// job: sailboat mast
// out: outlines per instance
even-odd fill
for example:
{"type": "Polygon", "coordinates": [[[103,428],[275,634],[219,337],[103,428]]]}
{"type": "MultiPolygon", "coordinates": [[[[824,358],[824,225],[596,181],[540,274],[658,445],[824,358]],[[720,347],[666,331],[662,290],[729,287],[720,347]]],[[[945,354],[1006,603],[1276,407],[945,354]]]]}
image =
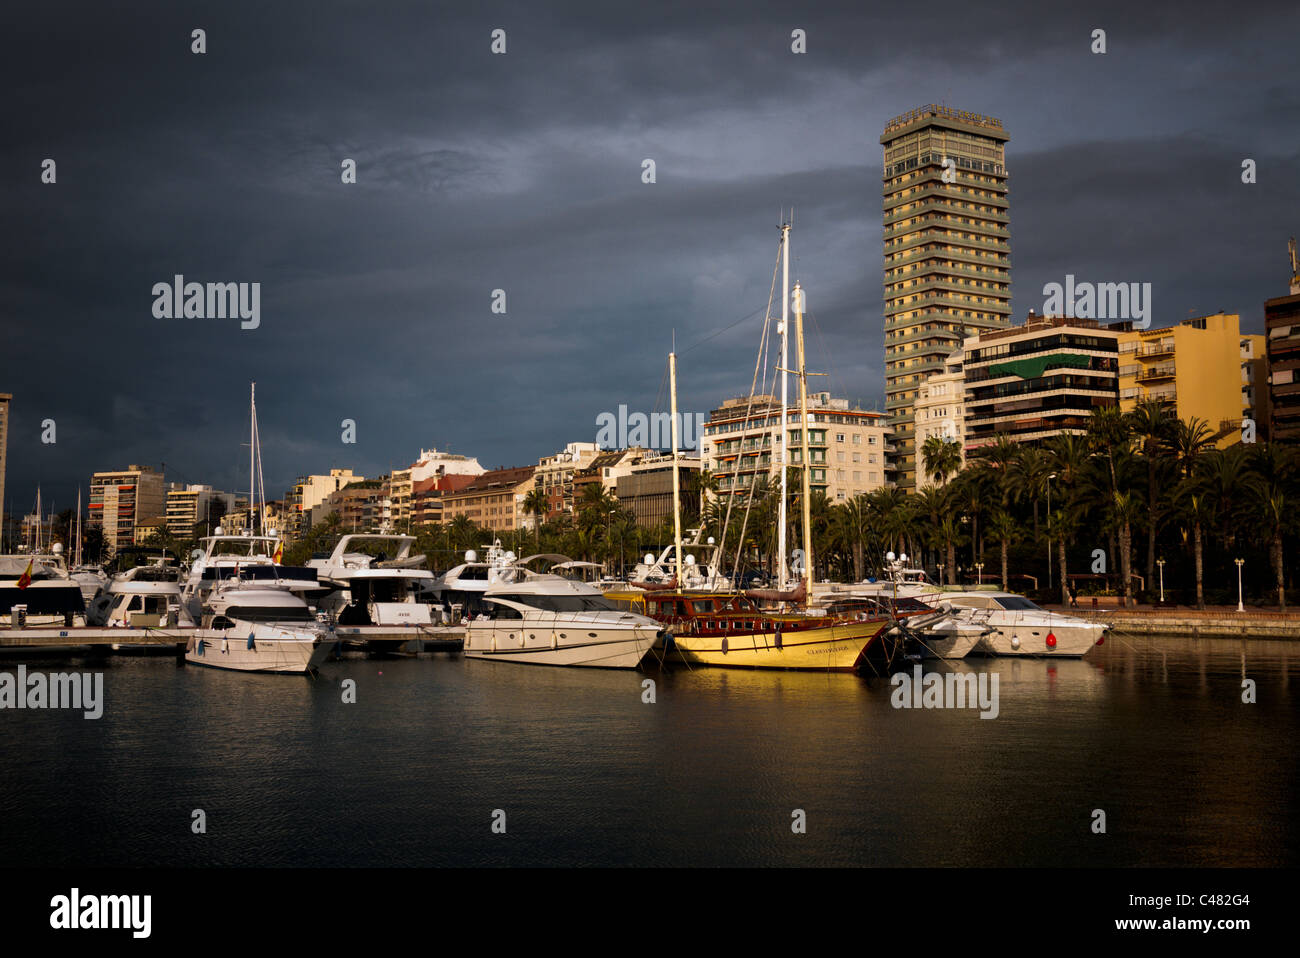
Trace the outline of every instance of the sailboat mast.
{"type": "Polygon", "coordinates": [[[803,331],[803,290],[797,282],[794,291],[794,304],[796,319],[797,356],[800,393],[802,467],[802,514],[804,565],[803,575],[806,585],[806,595],[811,596],[813,576],[813,557],[810,518],[810,475],[811,465],[809,449],[809,420],[807,400],[805,353],[803,331]]]}
{"type": "Polygon", "coordinates": [[[678,467],[678,450],[679,446],[676,380],[676,357],[674,352],[669,355],[670,362],[671,428],[673,463],[672,461],[672,485],[673,493],[675,561],[677,584],[679,589],[684,586],[682,558],[682,545],[680,495],[680,479],[678,467]]]}
{"type": "Polygon", "coordinates": [[[254,473],[254,460],[256,436],[255,387],[255,381],[250,386],[250,494],[249,499],[250,517],[249,528],[252,533],[256,535],[257,529],[256,497],[254,473]]]}
{"type": "Polygon", "coordinates": [[[789,237],[790,225],[786,223],[781,225],[783,266],[782,318],[779,329],[781,340],[781,409],[778,457],[780,472],[780,493],[778,539],[778,576],[777,586],[780,591],[785,588],[787,543],[786,538],[787,516],[787,457],[786,452],[788,444],[787,414],[788,392],[788,345],[789,275],[789,237]]]}

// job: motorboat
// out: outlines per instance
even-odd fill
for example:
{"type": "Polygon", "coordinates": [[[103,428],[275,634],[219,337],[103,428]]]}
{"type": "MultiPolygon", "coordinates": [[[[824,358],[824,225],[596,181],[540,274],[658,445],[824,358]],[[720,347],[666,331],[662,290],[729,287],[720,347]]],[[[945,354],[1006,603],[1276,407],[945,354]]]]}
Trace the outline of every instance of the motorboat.
{"type": "Polygon", "coordinates": [[[191,664],[237,671],[301,674],[315,671],[331,652],[337,639],[326,615],[314,613],[303,599],[292,591],[259,581],[225,580],[208,594],[199,627],[190,635],[184,659],[191,664]]]}
{"type": "Polygon", "coordinates": [[[69,576],[65,562],[57,544],[54,552],[0,555],[0,626],[11,628],[41,625],[72,625],[84,624],[85,604],[81,585],[69,576]]]}
{"type": "Polygon", "coordinates": [[[340,637],[363,642],[373,651],[395,651],[425,634],[434,623],[427,592],[436,577],[427,569],[424,555],[411,555],[411,547],[416,540],[411,536],[386,534],[351,534],[343,536],[328,557],[308,559],[307,567],[315,569],[319,585],[328,590],[317,601],[317,608],[334,616],[340,637]]]}
{"type": "Polygon", "coordinates": [[[485,593],[504,578],[506,571],[514,567],[517,560],[516,554],[503,548],[500,540],[496,540],[489,546],[485,546],[483,559],[474,549],[465,551],[464,561],[433,580],[428,586],[428,592],[437,608],[441,609],[445,620],[450,624],[467,624],[472,617],[491,612],[493,607],[484,600],[485,593]]]}
{"type": "Polygon", "coordinates": [[[88,625],[127,628],[193,628],[196,623],[186,606],[182,594],[183,571],[162,558],[151,564],[139,566],[114,576],[89,606],[86,617],[88,625]]]}
{"type": "Polygon", "coordinates": [[[465,627],[464,652],[467,658],[540,665],[627,668],[636,668],[663,635],[660,625],[651,618],[620,609],[591,584],[549,573],[536,573],[519,565],[499,571],[494,582],[480,596],[488,611],[477,614],[465,627]]]}
{"type": "Polygon", "coordinates": [[[1045,610],[1023,596],[1008,592],[978,591],[944,594],[937,607],[963,612],[971,622],[989,627],[977,648],[987,654],[999,656],[1025,656],[1080,657],[1102,642],[1108,625],[1045,610]]]}
{"type": "Polygon", "coordinates": [[[203,607],[208,596],[219,583],[232,578],[253,582],[267,582],[296,593],[315,593],[320,589],[316,568],[283,566],[278,561],[282,548],[282,540],[276,535],[227,535],[219,525],[214,535],[200,539],[201,548],[195,550],[187,577],[182,588],[183,601],[191,617],[197,622],[203,614],[203,607]]]}

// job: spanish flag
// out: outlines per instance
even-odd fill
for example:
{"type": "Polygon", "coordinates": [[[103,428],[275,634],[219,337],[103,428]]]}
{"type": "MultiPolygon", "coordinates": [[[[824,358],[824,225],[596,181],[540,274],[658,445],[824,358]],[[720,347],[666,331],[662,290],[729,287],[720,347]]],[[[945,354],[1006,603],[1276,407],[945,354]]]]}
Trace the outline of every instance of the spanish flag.
{"type": "Polygon", "coordinates": [[[32,571],[34,559],[29,559],[28,565],[25,571],[18,579],[16,584],[18,589],[24,590],[32,583],[32,571]]]}
{"type": "Polygon", "coordinates": [[[283,541],[277,543],[276,549],[272,558],[274,564],[281,564],[283,555],[283,541]]]}

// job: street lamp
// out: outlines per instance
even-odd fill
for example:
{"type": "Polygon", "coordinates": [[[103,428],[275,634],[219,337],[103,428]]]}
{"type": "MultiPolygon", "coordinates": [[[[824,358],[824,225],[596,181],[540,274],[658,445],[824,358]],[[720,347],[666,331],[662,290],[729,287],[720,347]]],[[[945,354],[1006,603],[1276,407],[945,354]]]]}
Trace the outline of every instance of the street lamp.
{"type": "Polygon", "coordinates": [[[976,562],[977,574],[977,585],[982,585],[982,570],[984,566],[984,562],[976,562]]]}
{"type": "Polygon", "coordinates": [[[1238,612],[1244,612],[1242,588],[1242,568],[1244,564],[1244,559],[1238,558],[1234,560],[1238,570],[1238,583],[1239,599],[1237,609],[1238,612]]]}
{"type": "Polygon", "coordinates": [[[1156,561],[1159,567],[1160,577],[1160,602],[1163,606],[1165,599],[1163,585],[1163,568],[1166,560],[1162,558],[1156,561]]]}
{"type": "Polygon", "coordinates": [[[939,585],[942,586],[944,581],[944,576],[943,576],[945,564],[941,562],[937,564],[937,566],[939,573],[939,585]]]}
{"type": "MultiPolygon", "coordinates": [[[[1047,537],[1047,557],[1048,579],[1048,587],[1050,590],[1052,575],[1052,541],[1049,534],[1047,537]]],[[[1047,487],[1047,497],[1048,519],[1050,522],[1051,512],[1051,480],[1056,478],[1056,474],[1052,473],[1047,476],[1046,489],[1047,487]]]]}

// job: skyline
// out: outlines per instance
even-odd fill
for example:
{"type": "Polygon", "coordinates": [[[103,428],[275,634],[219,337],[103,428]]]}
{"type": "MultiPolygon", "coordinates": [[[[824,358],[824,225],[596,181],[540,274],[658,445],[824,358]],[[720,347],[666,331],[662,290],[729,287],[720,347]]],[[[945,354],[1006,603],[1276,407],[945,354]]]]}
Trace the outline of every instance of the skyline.
{"type": "Polygon", "coordinates": [[[379,11],[314,11],[242,7],[195,13],[153,6],[121,13],[81,7],[75,18],[33,9],[6,12],[9,35],[31,38],[11,59],[2,197],[8,211],[0,391],[14,394],[6,496],[16,516],[28,511],[37,486],[62,511],[94,471],[166,462],[168,478],[234,491],[247,482],[247,383],[256,379],[267,488],[279,499],[298,474],[348,465],[367,477],[407,466],[423,447],[473,455],[487,468],[532,463],[574,441],[594,441],[600,412],[667,410],[656,396],[676,336],[681,409],[699,413],[748,390],[783,208],[794,208],[791,275],[809,290],[809,369],[827,372],[824,389],[883,411],[884,374],[880,132],[891,117],[931,102],[998,117],[1009,134],[1012,320],[1042,306],[1042,286],[1063,279],[1152,283],[1153,327],[1221,310],[1240,313],[1243,332],[1262,333],[1264,300],[1286,293],[1286,238],[1300,231],[1300,72],[1288,48],[1300,13],[1281,4],[1199,15],[1096,5],[1083,17],[1028,7],[1012,14],[932,7],[939,31],[902,29],[884,12],[790,10],[772,3],[734,11],[683,5],[667,16],[572,7],[565,13],[505,7],[481,14],[400,6],[379,11]],[[179,274],[200,282],[261,283],[260,327],[241,331],[238,320],[156,320],[152,287],[179,274]],[[207,29],[207,54],[190,53],[190,28],[207,29]],[[1107,29],[1109,52],[1089,52],[1092,28],[1107,29]],[[340,183],[340,161],[357,159],[357,184],[340,183]],[[342,419],[357,421],[357,445],[339,443],[342,419]],[[44,157],[58,161],[56,185],[39,182],[44,157]],[[490,32],[507,30],[507,54],[490,54],[490,32]],[[1241,184],[1241,160],[1258,161],[1258,183],[1241,184]],[[793,28],[807,30],[807,54],[789,52],[793,28]],[[43,419],[57,421],[57,444],[39,442],[43,419]],[[491,313],[492,290],[507,290],[507,314],[491,313]],[[657,183],[640,182],[645,157],[656,159],[657,183]]]}

